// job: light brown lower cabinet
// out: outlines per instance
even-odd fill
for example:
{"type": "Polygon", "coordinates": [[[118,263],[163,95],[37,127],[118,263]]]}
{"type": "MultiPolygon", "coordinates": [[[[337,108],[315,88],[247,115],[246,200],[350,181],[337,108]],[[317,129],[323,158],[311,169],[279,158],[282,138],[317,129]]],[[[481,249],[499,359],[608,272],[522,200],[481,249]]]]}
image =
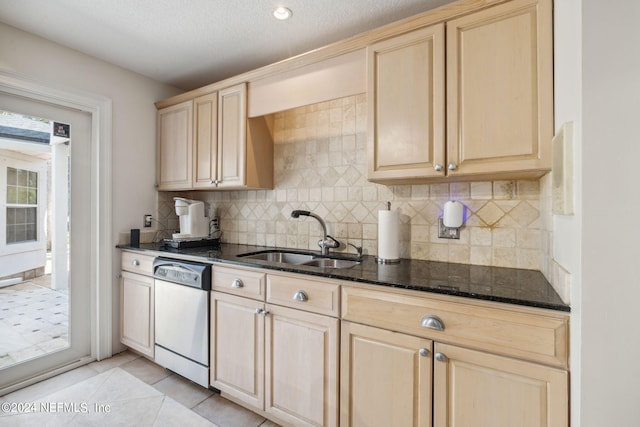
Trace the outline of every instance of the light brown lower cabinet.
{"type": "Polygon", "coordinates": [[[120,299],[120,341],[124,344],[138,352],[150,358],[154,358],[154,332],[155,328],[154,311],[155,297],[154,299],[153,257],[133,252],[123,251],[121,256],[122,270],[119,283],[120,299]]]}
{"type": "Polygon", "coordinates": [[[373,327],[343,321],[341,331],[341,426],[396,427],[431,426],[432,406],[432,341],[426,339],[373,327]]]}
{"type": "Polygon", "coordinates": [[[568,425],[568,375],[566,371],[538,364],[440,343],[434,343],[427,339],[344,321],[342,327],[341,392],[341,426],[360,427],[418,427],[507,426],[530,427],[568,425]]]}
{"type": "Polygon", "coordinates": [[[339,319],[277,306],[267,305],[265,348],[265,411],[288,424],[299,426],[337,426],[338,351],[339,319]]]}
{"type": "Polygon", "coordinates": [[[456,426],[517,426],[521,427],[568,426],[568,373],[563,370],[525,361],[499,356],[435,342],[434,365],[434,427],[456,426]]]}
{"type": "Polygon", "coordinates": [[[337,400],[338,372],[339,319],[331,317],[264,303],[260,301],[218,292],[211,292],[211,385],[221,390],[222,394],[257,411],[261,411],[286,425],[337,427],[338,404],[337,400]]]}
{"type": "Polygon", "coordinates": [[[341,427],[410,427],[465,427],[470,426],[566,427],[569,423],[568,359],[568,313],[442,296],[396,291],[382,291],[359,287],[343,286],[341,302],[341,427]]]}
{"type": "Polygon", "coordinates": [[[120,334],[122,343],[143,354],[152,358],[154,357],[154,278],[127,272],[122,272],[120,281],[121,309],[121,317],[120,334]]]}
{"type": "Polygon", "coordinates": [[[215,290],[211,292],[211,385],[221,390],[222,395],[284,426],[361,427],[461,427],[473,426],[566,427],[569,422],[568,361],[568,314],[555,311],[404,291],[375,290],[365,286],[348,286],[335,281],[311,279],[301,275],[246,270],[215,265],[213,278],[215,290]]]}
{"type": "Polygon", "coordinates": [[[256,313],[257,309],[262,309],[263,304],[258,301],[217,292],[211,292],[210,365],[210,382],[212,386],[240,401],[262,410],[264,405],[264,317],[256,313]]]}

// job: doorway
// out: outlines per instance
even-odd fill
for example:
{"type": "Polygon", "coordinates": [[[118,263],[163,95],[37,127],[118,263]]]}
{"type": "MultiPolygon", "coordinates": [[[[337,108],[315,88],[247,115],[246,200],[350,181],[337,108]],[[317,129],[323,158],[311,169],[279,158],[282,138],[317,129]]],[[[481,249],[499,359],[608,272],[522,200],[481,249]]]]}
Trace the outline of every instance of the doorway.
{"type": "Polygon", "coordinates": [[[50,119],[28,116],[7,111],[0,112],[0,370],[69,347],[69,263],[70,245],[69,226],[70,176],[69,172],[70,150],[69,125],[50,119]]]}
{"type": "Polygon", "coordinates": [[[57,105],[0,92],[0,110],[4,119],[0,126],[0,171],[0,287],[0,330],[0,390],[70,365],[92,358],[92,285],[91,273],[92,221],[92,150],[91,137],[92,121],[89,113],[57,105]],[[33,129],[23,129],[31,122],[33,129]],[[43,124],[40,130],[33,122],[43,124]]]}

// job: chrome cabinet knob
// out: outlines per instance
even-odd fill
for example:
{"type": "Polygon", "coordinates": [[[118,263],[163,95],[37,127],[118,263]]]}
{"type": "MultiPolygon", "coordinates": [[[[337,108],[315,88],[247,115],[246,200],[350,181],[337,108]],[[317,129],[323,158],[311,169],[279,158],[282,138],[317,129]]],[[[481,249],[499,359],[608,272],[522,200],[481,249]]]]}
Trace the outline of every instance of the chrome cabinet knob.
{"type": "Polygon", "coordinates": [[[308,295],[302,290],[297,290],[293,296],[293,300],[304,302],[308,301],[308,295]]]}
{"type": "Polygon", "coordinates": [[[446,362],[447,360],[447,356],[442,353],[439,352],[435,353],[435,359],[440,362],[446,362]]]}
{"type": "Polygon", "coordinates": [[[264,310],[260,308],[258,308],[255,310],[255,314],[259,314],[258,315],[262,314],[262,313],[264,310]]]}
{"type": "Polygon", "coordinates": [[[141,265],[139,264],[141,264],[139,260],[135,259],[133,260],[132,260],[131,264],[133,265],[131,266],[137,267],[141,265]]]}
{"type": "Polygon", "coordinates": [[[428,357],[430,355],[430,351],[429,350],[425,348],[421,348],[419,351],[419,355],[423,357],[428,357]]]}
{"type": "Polygon", "coordinates": [[[458,166],[454,163],[450,163],[448,166],[448,168],[450,171],[454,171],[457,170],[458,166]]]}
{"type": "Polygon", "coordinates": [[[421,322],[421,326],[431,329],[439,331],[444,331],[445,329],[444,322],[439,317],[432,315],[427,315],[422,318],[421,322]]]}
{"type": "Polygon", "coordinates": [[[440,164],[435,164],[434,166],[434,170],[437,172],[441,172],[443,170],[443,166],[440,164]]]}
{"type": "Polygon", "coordinates": [[[238,278],[236,278],[232,283],[231,287],[234,288],[242,288],[244,285],[242,280],[238,278]]]}

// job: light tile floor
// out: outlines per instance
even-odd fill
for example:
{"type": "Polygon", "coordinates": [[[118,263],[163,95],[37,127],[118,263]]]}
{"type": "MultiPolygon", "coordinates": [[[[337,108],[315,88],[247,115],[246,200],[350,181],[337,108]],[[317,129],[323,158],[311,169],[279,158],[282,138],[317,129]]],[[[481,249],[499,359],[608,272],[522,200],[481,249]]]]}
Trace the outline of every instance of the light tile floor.
{"type": "Polygon", "coordinates": [[[6,287],[0,288],[0,369],[4,368],[23,361],[68,347],[68,294],[64,292],[53,290],[46,286],[50,276],[46,275],[33,280],[6,287]]]}
{"type": "Polygon", "coordinates": [[[0,426],[137,426],[168,426],[269,427],[279,427],[270,421],[227,400],[215,393],[191,382],[129,351],[125,351],[103,361],[95,362],[14,392],[0,397],[0,426]],[[27,413],[24,407],[36,410],[27,413]]]}

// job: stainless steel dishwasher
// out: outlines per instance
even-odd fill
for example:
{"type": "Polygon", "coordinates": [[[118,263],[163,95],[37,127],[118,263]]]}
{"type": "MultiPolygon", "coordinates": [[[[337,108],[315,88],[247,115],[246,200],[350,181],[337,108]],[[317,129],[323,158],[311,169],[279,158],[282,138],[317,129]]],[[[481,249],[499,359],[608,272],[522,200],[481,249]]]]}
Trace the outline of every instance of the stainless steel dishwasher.
{"type": "Polygon", "coordinates": [[[153,266],[155,284],[155,362],[160,365],[185,377],[196,383],[208,388],[209,384],[209,292],[211,288],[211,265],[164,258],[155,258],[153,266]]]}

